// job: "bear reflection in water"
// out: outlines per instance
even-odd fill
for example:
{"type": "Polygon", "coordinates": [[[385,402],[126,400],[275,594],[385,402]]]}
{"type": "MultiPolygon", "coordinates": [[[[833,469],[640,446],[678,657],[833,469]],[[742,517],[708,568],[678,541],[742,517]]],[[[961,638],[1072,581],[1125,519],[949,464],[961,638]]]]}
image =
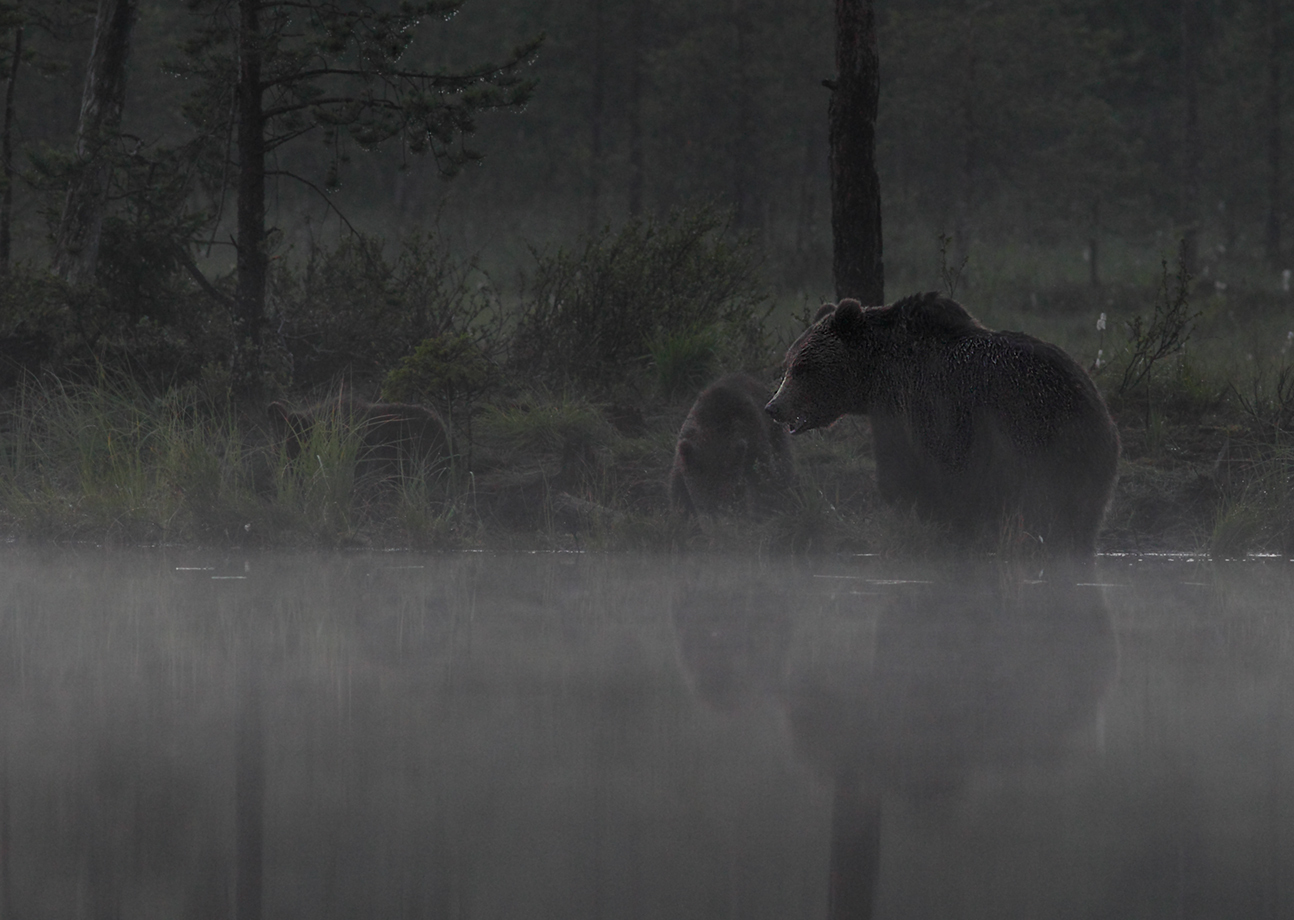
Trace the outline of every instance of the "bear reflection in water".
{"type": "Polygon", "coordinates": [[[971,778],[1030,765],[1059,764],[1078,740],[1094,737],[1101,705],[1116,670],[1117,653],[1113,626],[1099,588],[1066,579],[1041,583],[1013,582],[996,569],[977,569],[937,584],[894,584],[891,597],[845,595],[823,600],[820,614],[805,608],[804,596],[748,583],[735,597],[712,588],[684,590],[673,605],[680,661],[695,693],[705,704],[730,712],[757,698],[772,700],[782,713],[795,754],[834,790],[830,873],[832,917],[870,917],[879,864],[881,801],[897,795],[914,805],[937,808],[957,802],[971,778]]]}
{"type": "Polygon", "coordinates": [[[1112,624],[1098,587],[1051,583],[1017,585],[1009,590],[990,584],[909,586],[878,615],[872,662],[824,661],[822,667],[797,668],[787,676],[782,694],[796,748],[820,773],[835,776],[856,771],[884,788],[921,800],[955,794],[972,774],[1055,759],[1097,722],[1100,704],[1115,672],[1116,650],[1112,624]]]}

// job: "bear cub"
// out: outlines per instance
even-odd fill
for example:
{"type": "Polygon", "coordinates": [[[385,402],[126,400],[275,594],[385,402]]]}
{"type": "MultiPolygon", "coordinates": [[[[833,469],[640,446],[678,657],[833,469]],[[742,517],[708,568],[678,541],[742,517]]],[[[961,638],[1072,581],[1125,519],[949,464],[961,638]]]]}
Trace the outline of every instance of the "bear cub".
{"type": "Polygon", "coordinates": [[[1120,447],[1117,431],[1099,392],[1084,369],[1059,348],[1022,333],[990,331],[959,304],[936,293],[913,295],[888,306],[864,308],[854,299],[823,306],[813,324],[787,350],[784,379],[765,411],[794,434],[829,425],[845,414],[869,415],[873,433],[878,488],[883,500],[913,506],[926,518],[949,525],[960,543],[986,538],[990,545],[1017,527],[1040,541],[1048,553],[1090,555],[1115,484],[1120,447]]]}
{"type": "Polygon", "coordinates": [[[794,480],[789,437],[784,429],[761,410],[769,395],[768,388],[749,374],[736,373],[723,376],[700,393],[680,429],[669,485],[671,505],[676,510],[688,514],[728,511],[751,512],[772,502],[794,480]]]}

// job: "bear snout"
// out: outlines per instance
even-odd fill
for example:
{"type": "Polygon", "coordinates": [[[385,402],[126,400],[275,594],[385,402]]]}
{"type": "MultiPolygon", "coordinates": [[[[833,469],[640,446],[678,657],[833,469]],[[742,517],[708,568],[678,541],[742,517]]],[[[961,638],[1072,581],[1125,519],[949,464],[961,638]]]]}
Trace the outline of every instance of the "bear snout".
{"type": "Polygon", "coordinates": [[[795,401],[788,392],[784,383],[775,395],[765,406],[765,411],[774,421],[788,429],[791,434],[795,434],[805,429],[808,424],[807,414],[801,409],[794,405],[795,401]]]}

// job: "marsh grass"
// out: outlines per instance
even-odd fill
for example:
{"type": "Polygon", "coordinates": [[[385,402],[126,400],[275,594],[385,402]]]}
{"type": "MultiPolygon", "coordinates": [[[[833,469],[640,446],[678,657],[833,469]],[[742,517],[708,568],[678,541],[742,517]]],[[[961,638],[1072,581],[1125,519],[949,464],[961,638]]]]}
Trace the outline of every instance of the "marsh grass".
{"type": "Polygon", "coordinates": [[[616,432],[594,404],[577,399],[536,399],[525,404],[487,408],[480,423],[482,444],[493,451],[498,459],[516,461],[528,456],[555,454],[566,459],[586,458],[599,448],[605,447],[615,439],[616,432]]]}
{"type": "Polygon", "coordinates": [[[394,459],[372,457],[373,445],[365,444],[375,420],[353,411],[353,407],[341,394],[315,408],[310,426],[302,433],[294,455],[281,444],[271,444],[269,450],[275,480],[271,505],[278,531],[301,533],[310,543],[326,545],[369,545],[376,541],[429,548],[469,542],[480,529],[471,512],[471,478],[455,456],[414,459],[399,452],[394,459]]]}
{"type": "MultiPolygon", "coordinates": [[[[199,382],[158,392],[104,372],[72,382],[48,376],[27,379],[5,392],[0,421],[0,527],[12,535],[71,540],[239,545],[551,548],[597,550],[872,554],[927,559],[948,547],[946,536],[905,509],[886,506],[878,499],[869,425],[854,418],[794,440],[798,482],[776,509],[697,521],[669,513],[666,484],[678,431],[697,381],[666,397],[673,371],[632,394],[566,389],[563,396],[511,382],[474,411],[471,461],[459,455],[437,469],[376,470],[362,459],[363,421],[341,410],[324,412],[293,456],[260,414],[232,411],[220,387],[199,382]]],[[[1110,403],[1125,445],[1121,479],[1101,540],[1104,549],[1212,549],[1218,556],[1278,548],[1294,552],[1294,453],[1292,446],[1289,300],[1233,290],[1204,296],[1189,346],[1158,359],[1137,386],[1110,403]]],[[[1014,313],[990,303],[988,323],[1059,342],[1086,365],[1101,346],[1098,306],[1111,330],[1125,329],[1128,316],[1176,306],[1176,290],[1107,289],[1111,303],[1048,295],[1014,313]]],[[[677,380],[687,379],[692,358],[709,350],[678,341],[677,380]]],[[[1096,373],[1097,384],[1113,396],[1125,368],[1116,361],[1096,373]]],[[[1001,553],[1030,549],[1005,530],[1001,553]]],[[[966,298],[978,314],[984,287],[978,282],[966,298]]],[[[728,366],[726,342],[710,372],[728,366]]],[[[661,372],[675,360],[662,351],[661,372]]]]}
{"type": "Polygon", "coordinates": [[[364,422],[349,411],[344,399],[338,398],[325,402],[313,416],[313,423],[301,433],[299,449],[294,457],[287,451],[280,451],[274,466],[275,477],[274,506],[281,525],[303,531],[324,544],[344,542],[354,537],[362,510],[360,506],[365,484],[356,472],[362,444],[364,422]]]}
{"type": "Polygon", "coordinates": [[[18,389],[8,415],[3,486],[6,508],[19,530],[56,536],[111,535],[128,540],[163,540],[219,525],[233,510],[246,511],[251,503],[251,470],[236,420],[198,402],[194,388],[176,388],[161,396],[149,396],[127,383],[103,376],[93,384],[72,384],[53,379],[27,380],[18,389]]]}
{"type": "Polygon", "coordinates": [[[1294,445],[1285,440],[1272,444],[1259,440],[1238,439],[1219,460],[1220,477],[1224,488],[1210,537],[1210,552],[1217,558],[1242,558],[1247,552],[1263,550],[1294,553],[1294,445]]]}
{"type": "Polygon", "coordinates": [[[295,458],[258,423],[206,398],[197,386],[178,386],[156,397],[127,382],[104,376],[90,384],[74,384],[52,378],[30,379],[19,388],[6,414],[0,463],[0,496],[11,531],[60,539],[105,539],[126,542],[212,542],[259,545],[304,543],[327,546],[373,542],[373,531],[383,531],[379,538],[432,546],[470,535],[463,497],[450,490],[446,469],[400,469],[395,477],[358,472],[363,425],[341,412],[327,414],[306,433],[295,458]]]}
{"type": "Polygon", "coordinates": [[[1211,536],[1209,551],[1214,559],[1231,559],[1242,558],[1258,545],[1264,526],[1264,511],[1257,503],[1242,498],[1225,502],[1219,510],[1211,536]]]}

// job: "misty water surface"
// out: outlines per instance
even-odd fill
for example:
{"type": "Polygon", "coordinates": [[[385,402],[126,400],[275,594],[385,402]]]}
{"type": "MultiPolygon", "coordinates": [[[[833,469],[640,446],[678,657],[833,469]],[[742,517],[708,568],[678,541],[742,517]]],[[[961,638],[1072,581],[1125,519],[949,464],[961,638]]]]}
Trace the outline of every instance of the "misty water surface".
{"type": "Polygon", "coordinates": [[[1294,914],[1294,563],[1101,560],[1095,572],[1032,578],[994,567],[947,570],[866,559],[792,560],[574,555],[229,555],[197,552],[8,550],[0,556],[0,688],[3,694],[0,909],[6,917],[229,917],[258,869],[265,918],[825,918],[833,869],[837,915],[889,917],[1288,917],[1294,914]]]}

